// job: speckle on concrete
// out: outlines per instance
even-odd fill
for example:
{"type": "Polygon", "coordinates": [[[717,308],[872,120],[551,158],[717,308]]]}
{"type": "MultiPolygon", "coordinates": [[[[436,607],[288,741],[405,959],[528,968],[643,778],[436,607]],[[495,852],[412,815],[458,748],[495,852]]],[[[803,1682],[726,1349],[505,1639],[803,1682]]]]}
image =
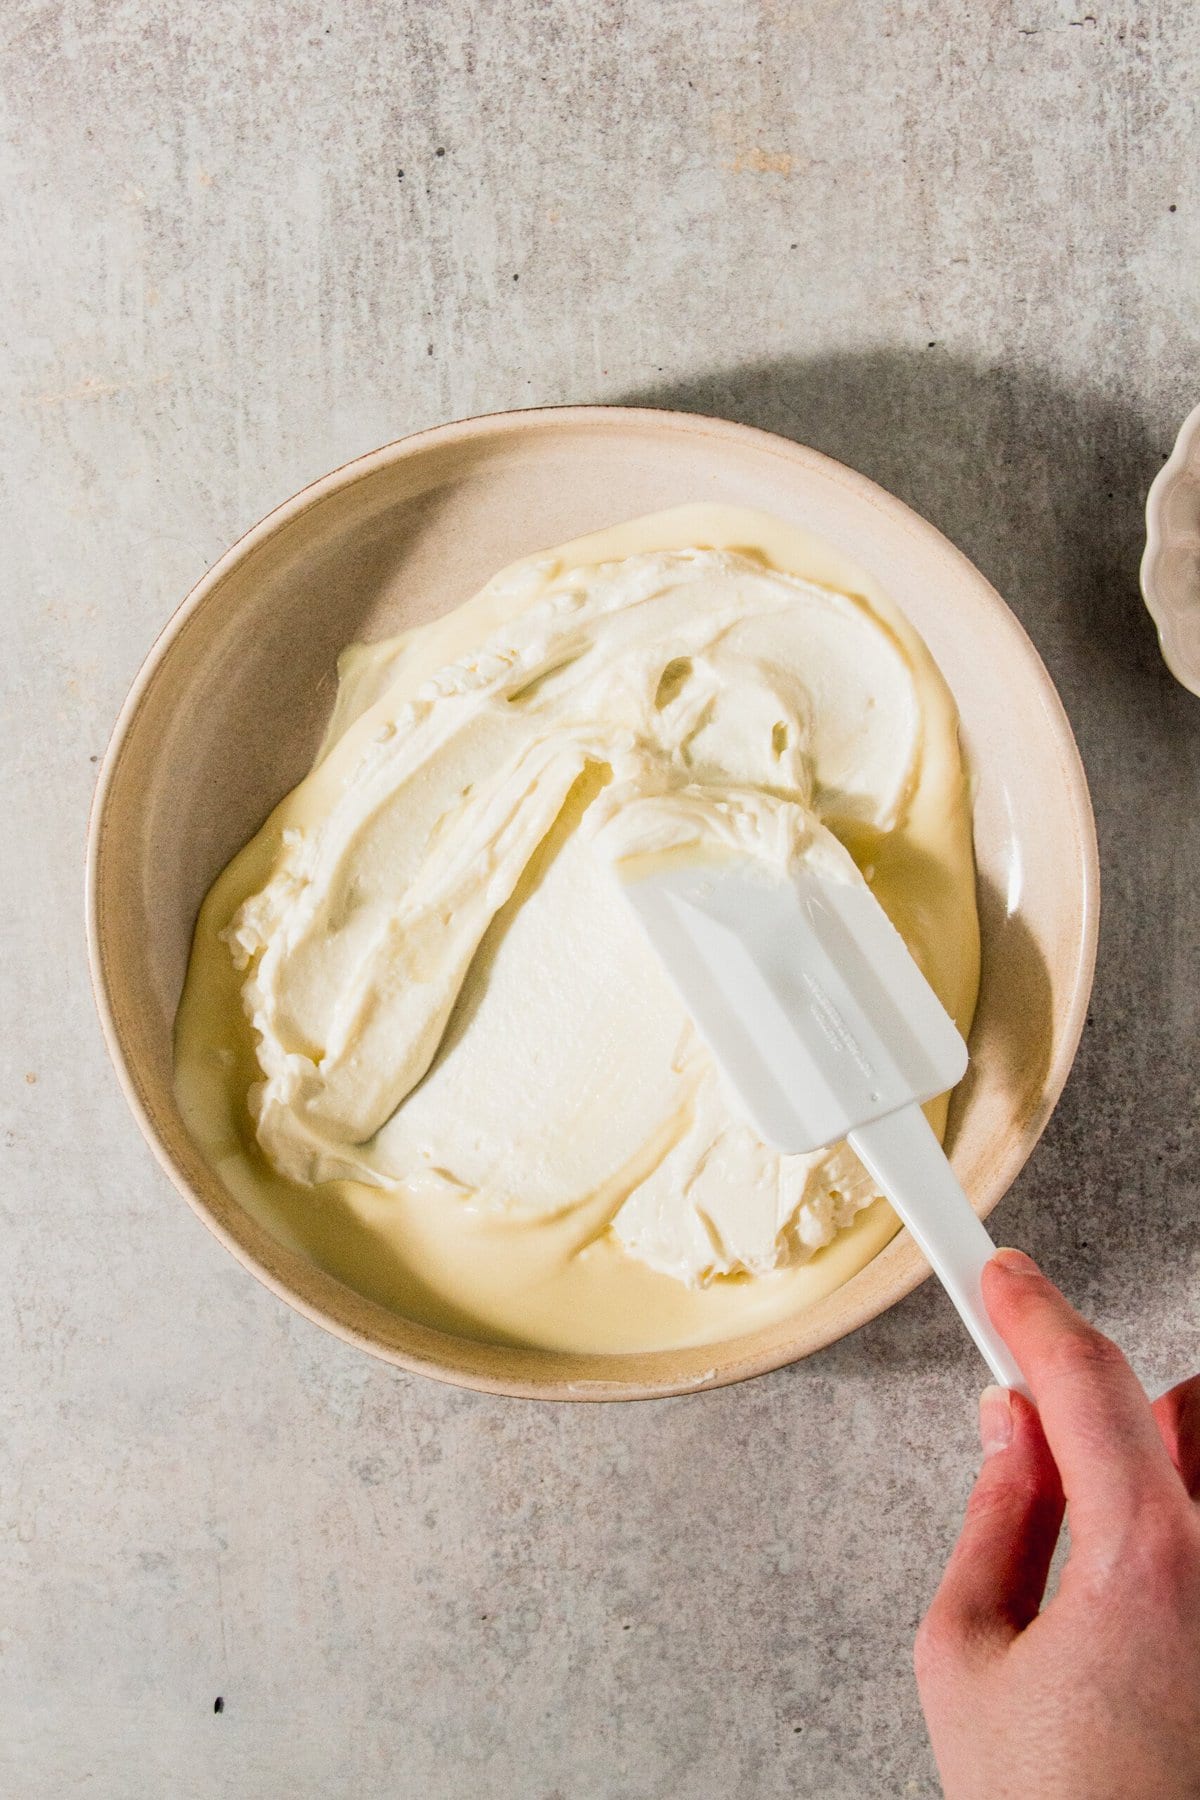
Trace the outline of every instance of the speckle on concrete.
{"type": "Polygon", "coordinates": [[[1200,49],[1191,6],[879,5],[860,0],[440,0],[437,6],[312,0],[9,0],[0,191],[5,356],[3,665],[3,1332],[0,1338],[0,1788],[9,1797],[484,1800],[847,1800],[937,1792],[909,1671],[910,1639],[953,1536],[975,1464],[973,1404],[983,1371],[932,1286],[821,1358],[739,1389],[636,1408],[542,1408],[456,1393],[378,1366],[292,1314],[242,1272],[178,1200],[142,1145],[107,1067],[89,997],[81,927],[80,858],[96,757],[143,652],[182,593],[237,533],[304,482],[376,443],[453,416],[542,402],[634,399],[728,414],[811,442],[874,476],[943,527],[1005,593],[1049,663],[1077,730],[1096,800],[1106,886],[1098,985],[1076,1072],[1043,1144],[994,1223],[1038,1256],[1159,1387],[1200,1364],[1196,1083],[1200,1017],[1200,705],[1166,677],[1136,591],[1142,496],[1200,382],[1200,176],[1193,146],[1200,49]]]}

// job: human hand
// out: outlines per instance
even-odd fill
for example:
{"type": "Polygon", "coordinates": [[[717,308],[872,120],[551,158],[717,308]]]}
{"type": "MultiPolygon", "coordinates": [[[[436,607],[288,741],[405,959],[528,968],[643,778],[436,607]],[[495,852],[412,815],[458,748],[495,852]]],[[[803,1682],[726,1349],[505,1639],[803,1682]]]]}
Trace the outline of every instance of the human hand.
{"type": "Polygon", "coordinates": [[[989,1312],[1021,1366],[1037,1405],[996,1387],[985,1390],[979,1410],[984,1461],[945,1575],[916,1637],[917,1684],[948,1800],[1198,1800],[1200,1785],[1200,1375],[1182,1383],[1151,1405],[1120,1350],[1082,1319],[1028,1257],[1006,1249],[984,1271],[984,1295],[989,1312]],[[1058,1590],[1043,1612],[1039,1611],[1066,1504],[1071,1546],[1058,1590]]]}

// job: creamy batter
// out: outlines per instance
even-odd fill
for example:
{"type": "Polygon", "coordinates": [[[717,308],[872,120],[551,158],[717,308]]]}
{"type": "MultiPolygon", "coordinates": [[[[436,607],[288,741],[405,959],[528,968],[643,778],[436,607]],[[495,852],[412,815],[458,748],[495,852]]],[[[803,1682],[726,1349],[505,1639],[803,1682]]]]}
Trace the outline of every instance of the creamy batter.
{"type": "Polygon", "coordinates": [[[614,884],[612,856],[693,841],[737,843],[778,861],[853,856],[964,1033],[977,997],[978,949],[969,807],[952,699],[919,637],[871,583],[818,542],[753,511],[699,505],[631,523],[511,566],[457,612],[401,637],[345,653],[335,713],[315,767],[213,886],[201,913],[176,1032],[177,1092],[189,1129],[234,1194],[275,1232],[361,1292],[424,1322],[486,1339],[582,1350],[640,1349],[717,1340],[783,1316],[845,1280],[886,1242],[897,1222],[845,1145],[808,1157],[769,1152],[744,1122],[614,884]]]}

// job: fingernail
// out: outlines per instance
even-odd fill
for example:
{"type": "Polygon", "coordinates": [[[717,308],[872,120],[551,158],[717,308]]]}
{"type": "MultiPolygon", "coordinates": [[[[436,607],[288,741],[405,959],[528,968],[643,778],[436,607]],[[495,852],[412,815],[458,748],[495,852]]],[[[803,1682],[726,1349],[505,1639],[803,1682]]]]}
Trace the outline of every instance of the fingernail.
{"type": "Polygon", "coordinates": [[[1011,1396],[1008,1390],[992,1384],[984,1389],[979,1399],[979,1431],[984,1460],[1008,1448],[1012,1442],[1014,1429],[1011,1396]]]}
{"type": "Polygon", "coordinates": [[[1013,1247],[1002,1247],[997,1250],[993,1259],[1009,1272],[1021,1275],[1039,1275],[1041,1271],[1035,1261],[1024,1252],[1013,1247]]]}

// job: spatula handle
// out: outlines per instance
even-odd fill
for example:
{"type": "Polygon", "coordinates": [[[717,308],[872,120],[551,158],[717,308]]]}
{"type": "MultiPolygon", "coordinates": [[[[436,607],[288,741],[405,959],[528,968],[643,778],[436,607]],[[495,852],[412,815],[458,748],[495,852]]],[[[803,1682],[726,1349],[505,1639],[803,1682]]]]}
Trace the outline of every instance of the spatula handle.
{"type": "Polygon", "coordinates": [[[849,1142],[900,1216],[943,1285],[999,1384],[1029,1394],[1021,1372],[986,1311],[981,1290],[981,1271],[996,1250],[991,1238],[972,1208],[922,1110],[913,1103],[850,1133],[849,1142]]]}

